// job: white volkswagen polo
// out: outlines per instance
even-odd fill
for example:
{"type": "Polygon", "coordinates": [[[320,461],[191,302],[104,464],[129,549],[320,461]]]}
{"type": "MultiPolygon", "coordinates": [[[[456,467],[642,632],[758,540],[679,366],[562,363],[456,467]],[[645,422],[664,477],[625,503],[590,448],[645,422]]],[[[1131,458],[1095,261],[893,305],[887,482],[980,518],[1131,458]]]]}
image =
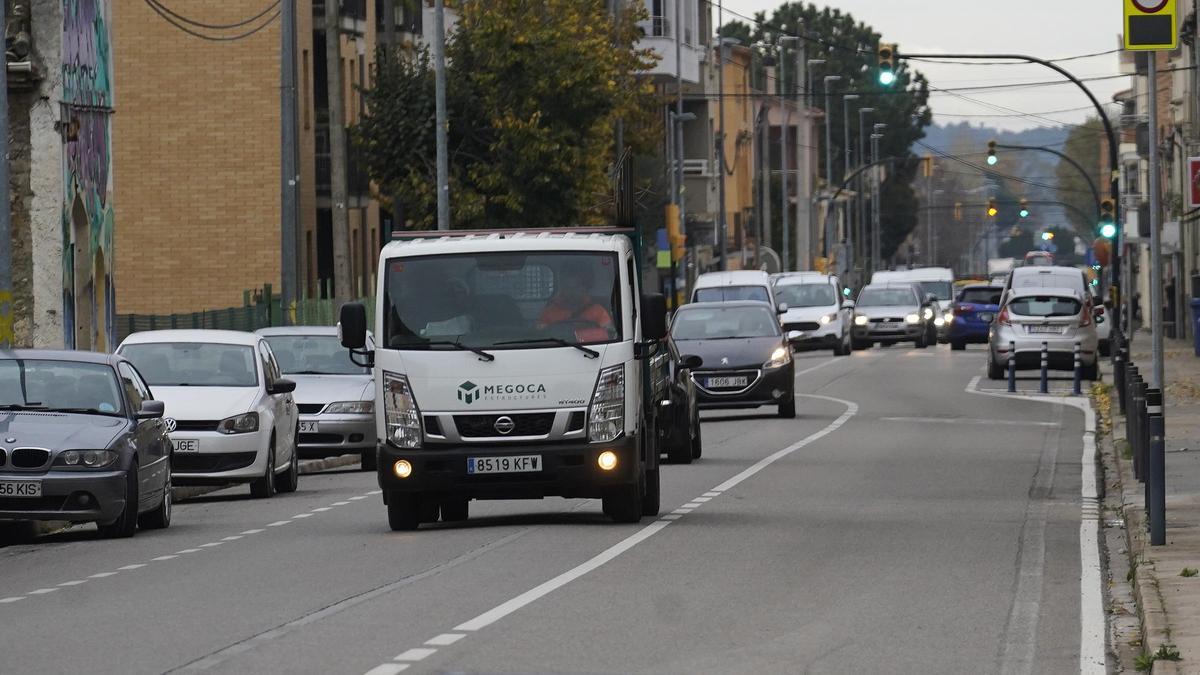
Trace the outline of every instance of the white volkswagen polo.
{"type": "Polygon", "coordinates": [[[271,348],[262,336],[241,332],[210,330],[165,330],[131,334],[116,352],[133,362],[153,388],[156,398],[164,402],[173,450],[172,471],[174,485],[207,485],[249,482],[252,496],[263,498],[298,488],[298,413],[293,397],[295,382],[283,378],[271,348]]]}

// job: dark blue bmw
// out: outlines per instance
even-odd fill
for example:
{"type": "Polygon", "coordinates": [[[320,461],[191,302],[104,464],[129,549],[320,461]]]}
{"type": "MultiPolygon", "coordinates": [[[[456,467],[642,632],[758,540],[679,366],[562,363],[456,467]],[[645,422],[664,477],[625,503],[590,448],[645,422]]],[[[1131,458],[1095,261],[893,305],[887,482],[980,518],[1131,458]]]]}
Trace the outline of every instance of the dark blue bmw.
{"type": "Polygon", "coordinates": [[[952,307],[952,320],[947,332],[947,338],[953,350],[964,350],[967,343],[988,343],[989,326],[999,311],[999,304],[1003,287],[980,284],[963,287],[952,307]]]}

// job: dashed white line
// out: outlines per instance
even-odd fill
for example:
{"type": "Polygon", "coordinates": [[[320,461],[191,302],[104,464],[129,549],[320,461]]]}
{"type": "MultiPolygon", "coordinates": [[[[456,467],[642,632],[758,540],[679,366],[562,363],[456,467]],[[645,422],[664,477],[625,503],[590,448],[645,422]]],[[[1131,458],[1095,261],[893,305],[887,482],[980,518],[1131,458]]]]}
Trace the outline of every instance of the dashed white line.
{"type": "Polygon", "coordinates": [[[355,501],[362,500],[367,498],[366,495],[358,495],[360,496],[355,496],[348,498],[352,501],[355,501]]]}
{"type": "Polygon", "coordinates": [[[82,580],[74,580],[58,584],[59,587],[69,587],[81,585],[88,581],[84,579],[82,580]]]}
{"type": "Polygon", "coordinates": [[[445,633],[432,638],[424,644],[436,646],[448,646],[465,637],[465,634],[461,633],[445,633]]]}
{"type": "Polygon", "coordinates": [[[178,557],[178,555],[163,555],[150,559],[153,561],[164,561],[174,559],[178,557]]]}
{"type": "Polygon", "coordinates": [[[347,505],[351,502],[347,501],[340,501],[332,504],[330,505],[333,506],[340,506],[347,505]]]}
{"type": "Polygon", "coordinates": [[[390,663],[388,664],[383,664],[372,669],[364,675],[395,675],[408,669],[410,664],[400,664],[390,663]]]}
{"type": "Polygon", "coordinates": [[[16,602],[22,600],[26,598],[26,596],[14,596],[10,597],[0,598],[0,604],[8,604],[16,602]]]}
{"type": "Polygon", "coordinates": [[[203,548],[209,548],[218,546],[223,545],[224,542],[219,541],[217,542],[211,542],[200,545],[203,548]]]}
{"type": "Polygon", "coordinates": [[[683,515],[675,514],[670,514],[661,516],[660,520],[667,521],[671,521],[680,519],[683,515]]]}
{"type": "Polygon", "coordinates": [[[235,541],[243,538],[243,535],[231,535],[224,538],[220,541],[235,541]]]}
{"type": "Polygon", "coordinates": [[[702,496],[710,498],[720,496],[721,492],[715,492],[709,491],[711,492],[707,492],[702,496]]]}
{"type": "Polygon", "coordinates": [[[144,564],[139,564],[132,564],[123,566],[117,569],[124,571],[134,570],[147,566],[144,564]]]}
{"type": "Polygon", "coordinates": [[[434,654],[438,650],[431,648],[412,648],[396,656],[393,660],[398,661],[420,661],[434,654]]]}
{"type": "Polygon", "coordinates": [[[252,529],[248,530],[241,532],[242,535],[251,535],[261,533],[265,531],[264,529],[252,529]]]}
{"type": "Polygon", "coordinates": [[[316,513],[319,512],[323,512],[331,510],[331,507],[320,507],[312,509],[312,512],[316,513]]]}
{"type": "Polygon", "coordinates": [[[102,572],[90,575],[89,574],[89,578],[93,578],[97,579],[102,578],[106,578],[118,574],[118,572],[102,572]]]}
{"type": "Polygon", "coordinates": [[[678,508],[671,512],[673,514],[677,514],[681,515],[690,513],[695,509],[689,508],[678,508]]]}
{"type": "Polygon", "coordinates": [[[312,516],[314,514],[310,513],[301,513],[303,514],[298,514],[294,516],[293,515],[293,519],[299,519],[308,518],[312,516]]]}
{"type": "Polygon", "coordinates": [[[199,552],[203,549],[195,548],[190,548],[182,550],[176,552],[176,555],[184,555],[199,552]]]}
{"type": "Polygon", "coordinates": [[[29,595],[41,595],[56,592],[59,588],[41,588],[29,592],[29,595]]]}
{"type": "Polygon", "coordinates": [[[283,520],[279,521],[276,521],[268,524],[268,527],[277,527],[289,524],[294,521],[288,520],[283,520]]]}
{"type": "Polygon", "coordinates": [[[705,503],[709,501],[711,501],[712,497],[697,497],[692,499],[693,502],[701,503],[705,503]]]}

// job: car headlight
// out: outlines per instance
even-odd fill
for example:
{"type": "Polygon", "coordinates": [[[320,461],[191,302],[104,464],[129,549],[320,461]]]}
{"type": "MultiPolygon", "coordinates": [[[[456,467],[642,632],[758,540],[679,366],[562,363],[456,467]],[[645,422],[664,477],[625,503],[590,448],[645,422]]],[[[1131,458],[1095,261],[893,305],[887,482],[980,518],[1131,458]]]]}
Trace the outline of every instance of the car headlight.
{"type": "Polygon", "coordinates": [[[919,315],[915,313],[907,315],[905,319],[908,324],[915,324],[919,323],[921,319],[919,315]]]}
{"type": "Polygon", "coordinates": [[[946,312],[943,317],[944,323],[949,324],[953,322],[954,316],[953,312],[946,312]]]}
{"type": "Polygon", "coordinates": [[[228,435],[255,432],[259,430],[259,417],[257,412],[251,412],[227,418],[218,423],[217,432],[228,435]]]}
{"type": "Polygon", "coordinates": [[[946,322],[945,321],[942,317],[937,317],[934,321],[935,326],[940,328],[940,327],[944,326],[946,322]]]}
{"type": "Polygon", "coordinates": [[[820,317],[819,322],[822,325],[827,325],[835,321],[837,317],[836,314],[828,314],[820,317]]]}
{"type": "Polygon", "coordinates": [[[860,326],[866,326],[869,322],[869,318],[864,315],[856,315],[854,319],[855,325],[860,326]]]}
{"type": "Polygon", "coordinates": [[[110,450],[69,450],[58,455],[53,466],[87,469],[103,469],[115,464],[119,458],[118,452],[110,450]]]}
{"type": "Polygon", "coordinates": [[[783,347],[777,347],[771,355],[770,359],[763,364],[764,369],[772,369],[779,368],[788,364],[791,360],[791,355],[789,350],[783,347]]]}
{"type": "Polygon", "coordinates": [[[374,401],[343,401],[329,404],[326,408],[324,412],[328,414],[374,414],[374,401]]]}
{"type": "Polygon", "coordinates": [[[624,430],[625,406],[625,381],[624,364],[601,369],[594,391],[588,414],[588,432],[590,442],[611,442],[620,437],[624,430]]]}
{"type": "Polygon", "coordinates": [[[391,443],[400,448],[420,448],[422,441],[422,429],[419,411],[407,377],[400,374],[385,372],[383,379],[383,395],[386,436],[391,443]]]}
{"type": "Polygon", "coordinates": [[[922,312],[923,318],[926,320],[931,320],[934,316],[934,312],[932,308],[926,307],[922,312]]]}

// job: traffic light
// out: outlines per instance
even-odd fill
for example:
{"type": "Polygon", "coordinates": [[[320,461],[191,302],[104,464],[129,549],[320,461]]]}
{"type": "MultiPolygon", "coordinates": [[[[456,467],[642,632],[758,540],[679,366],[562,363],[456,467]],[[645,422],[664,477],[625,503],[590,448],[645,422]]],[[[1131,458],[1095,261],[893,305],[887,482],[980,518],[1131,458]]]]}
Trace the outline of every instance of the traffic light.
{"type": "Polygon", "coordinates": [[[989,198],[988,200],[986,213],[988,217],[996,217],[999,211],[995,198],[989,198]]]}
{"type": "Polygon", "coordinates": [[[1054,233],[1050,231],[1045,231],[1041,233],[1041,239],[1044,241],[1052,241],[1054,238],[1054,233]]]}
{"type": "Polygon", "coordinates": [[[1100,204],[1100,212],[1099,233],[1101,237],[1112,240],[1117,235],[1117,228],[1115,220],[1115,202],[1111,199],[1103,199],[1100,204]]]}
{"type": "Polygon", "coordinates": [[[954,206],[953,215],[953,219],[956,221],[962,221],[962,202],[955,202],[954,206]]]}
{"type": "Polygon", "coordinates": [[[993,140],[988,142],[988,149],[987,164],[992,167],[998,163],[998,158],[996,152],[997,142],[993,140]]]}
{"type": "Polygon", "coordinates": [[[1018,214],[1020,218],[1024,219],[1030,217],[1030,211],[1028,207],[1028,199],[1021,198],[1019,203],[1020,205],[1018,214]]]}
{"type": "Polygon", "coordinates": [[[878,50],[878,80],[881,85],[888,86],[892,85],[896,81],[895,66],[895,54],[896,44],[880,43],[878,50]]]}
{"type": "Polygon", "coordinates": [[[932,177],[933,173],[934,164],[932,155],[927,153],[921,160],[922,166],[922,172],[924,177],[928,178],[932,177]]]}

